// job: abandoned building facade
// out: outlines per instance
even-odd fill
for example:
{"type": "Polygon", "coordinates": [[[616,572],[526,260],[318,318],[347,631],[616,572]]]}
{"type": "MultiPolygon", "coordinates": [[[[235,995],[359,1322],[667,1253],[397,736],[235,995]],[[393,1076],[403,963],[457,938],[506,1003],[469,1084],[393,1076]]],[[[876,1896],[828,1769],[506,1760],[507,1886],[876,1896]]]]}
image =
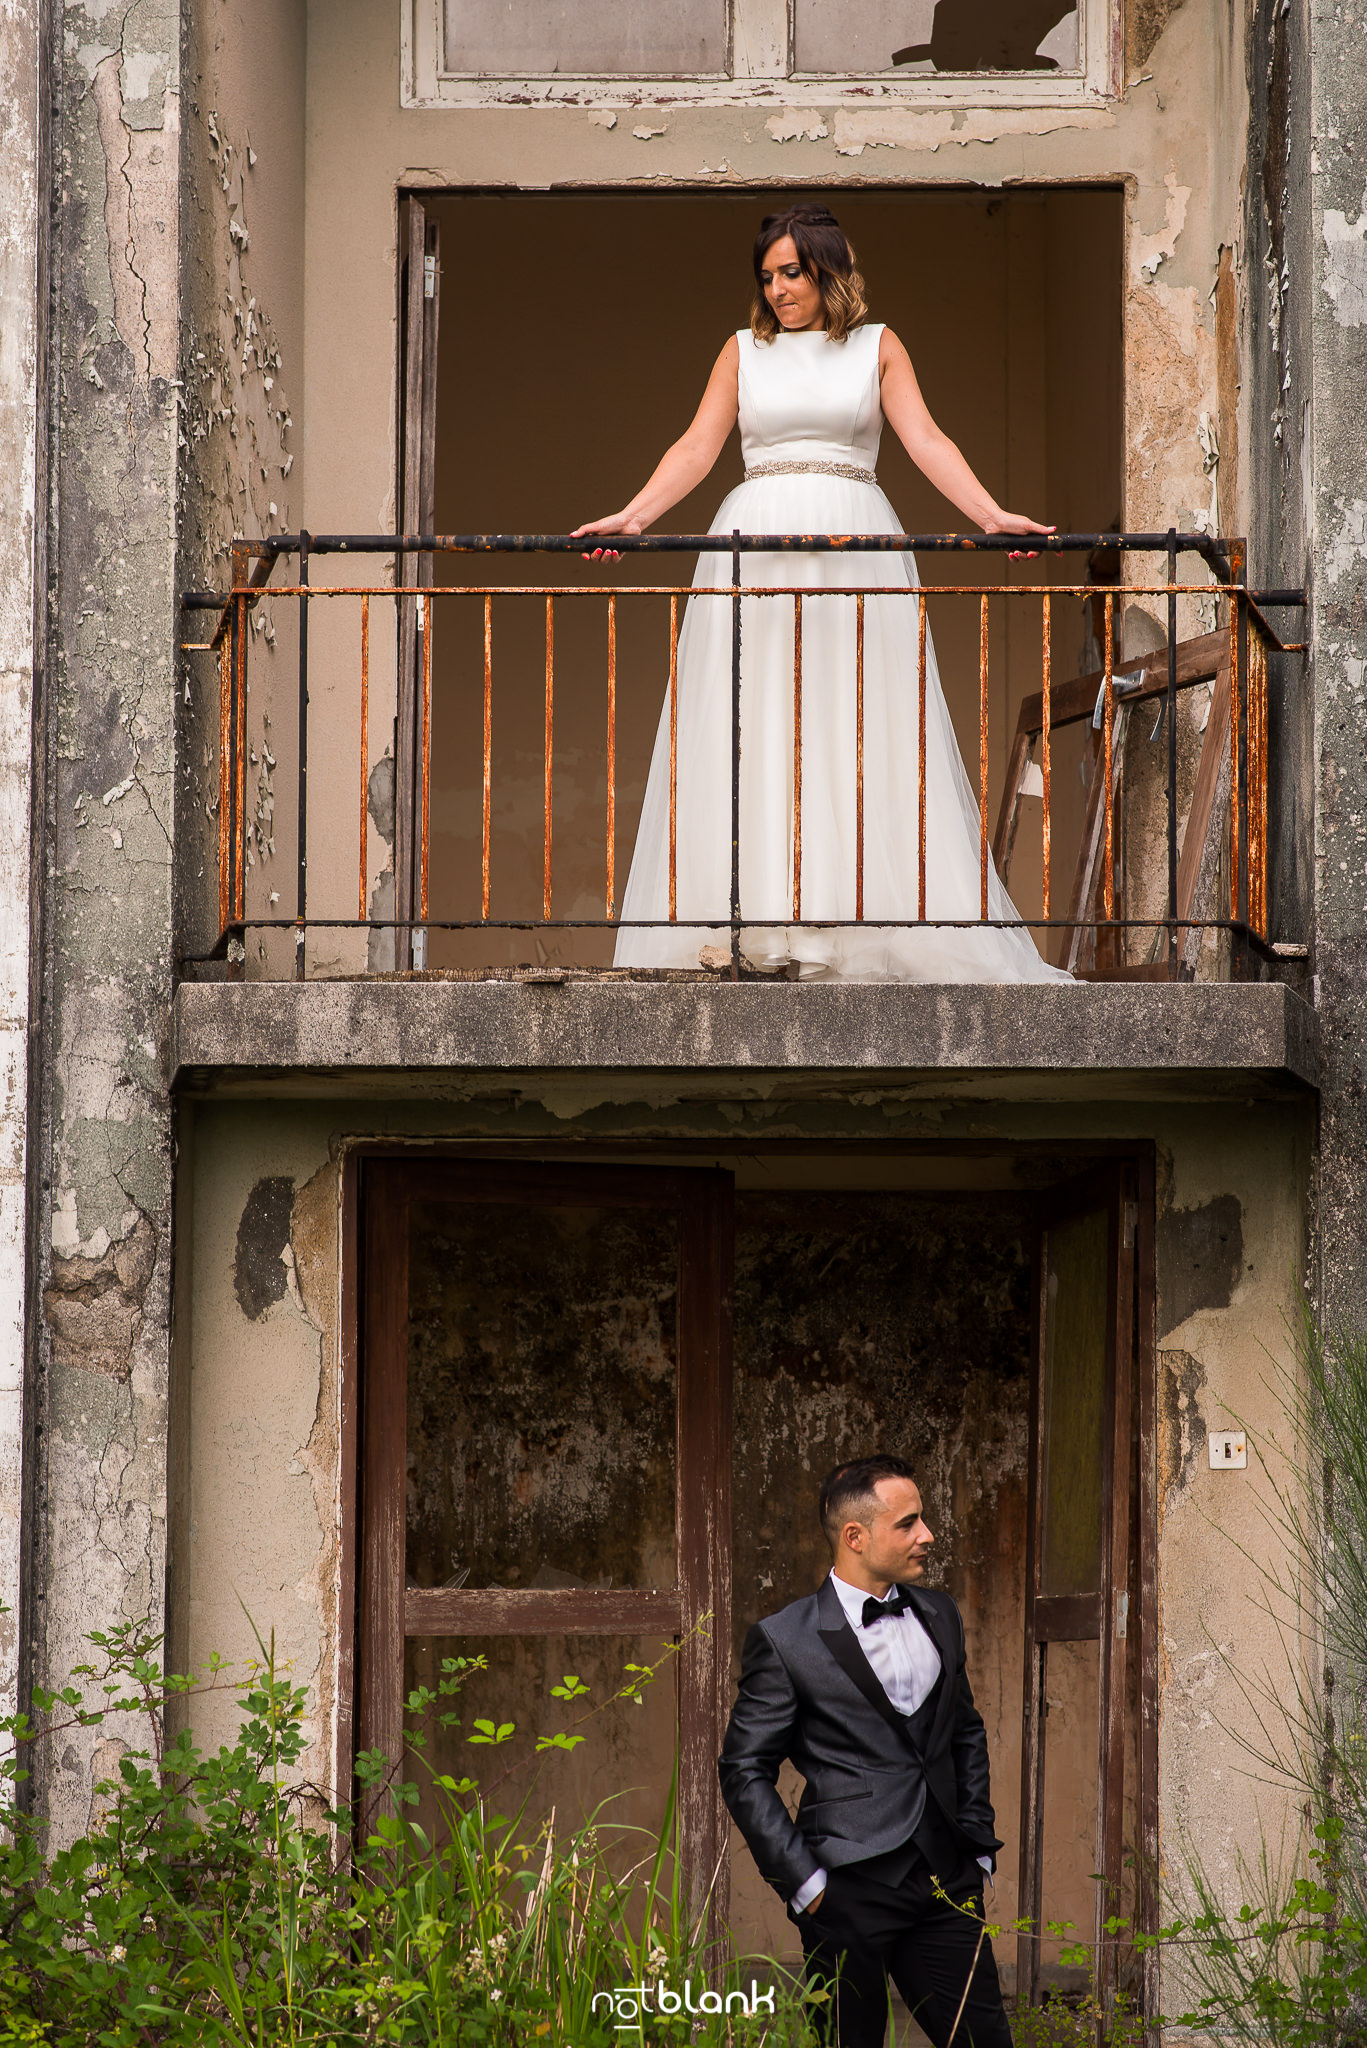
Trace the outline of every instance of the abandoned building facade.
{"type": "MultiPolygon", "coordinates": [[[[310,1777],[349,1798],[355,1749],[401,1746],[404,1693],[448,1654],[487,1654],[481,1701],[531,1729],[566,1669],[598,1688],[667,1639],[690,1638],[667,1681],[545,1786],[547,1801],[623,1796],[623,1818],[657,1820],[676,1742],[689,1869],[715,1869],[738,1942],[796,1946],[720,1809],[714,1766],[744,1630],[825,1568],[813,1499],[828,1466],[873,1445],[915,1460],[993,1747],[1003,1915],[1153,1914],[1184,1831],[1227,1873],[1286,1817],[1239,1775],[1249,1705],[1230,1669],[1278,1654],[1258,1597],[1270,1479],[1295,1452],[1279,1385],[1304,1289],[1327,1318],[1355,1314],[1367,1279],[1367,754],[1367,192],[1367,75],[1348,15],[1294,0],[678,0],[605,9],[419,0],[9,0],[0,34],[0,678],[4,691],[5,1172],[0,1198],[0,1689],[9,1703],[65,1678],[95,1628],[149,1617],[175,1670],[246,1656],[270,1629],[311,1699],[310,1777]],[[1035,560],[922,546],[920,596],[989,852],[1066,986],[797,979],[751,967],[739,891],[694,970],[615,970],[614,927],[697,550],[635,550],[614,567],[543,543],[623,503],[688,419],[721,343],[749,319],[749,247],[761,214],[791,196],[826,199],[856,245],[874,313],[906,340],[932,410],[1000,498],[1073,538],[1035,560]]],[[[789,797],[802,807],[800,606],[727,535],[718,596],[742,646],[749,605],[783,605],[794,622],[789,797]]],[[[62,1840],[81,1831],[118,1734],[106,1727],[42,1760],[30,1790],[62,1840]]],[[[911,535],[949,536],[963,523],[886,437],[879,476],[911,535]]],[[[740,471],[735,446],[663,525],[696,537],[740,471]]],[[[1055,1945],[1002,1956],[1020,1999],[1070,1981],[1055,1945]]],[[[924,791],[904,808],[927,870],[924,791]]]]}

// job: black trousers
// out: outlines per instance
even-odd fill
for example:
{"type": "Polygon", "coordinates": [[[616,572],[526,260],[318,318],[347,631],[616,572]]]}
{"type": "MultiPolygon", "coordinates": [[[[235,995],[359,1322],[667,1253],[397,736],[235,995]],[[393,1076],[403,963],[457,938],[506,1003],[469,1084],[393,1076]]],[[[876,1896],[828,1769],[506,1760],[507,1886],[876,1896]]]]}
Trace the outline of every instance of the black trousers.
{"type": "Polygon", "coordinates": [[[982,1936],[983,1874],[976,1865],[960,1862],[940,1880],[952,1904],[937,1898],[929,1863],[918,1854],[908,1870],[902,1851],[889,1856],[833,1868],[818,1908],[794,1914],[803,1943],[807,1981],[832,1988],[822,2039],[835,2048],[883,2048],[888,2012],[887,1980],[890,1975],[910,2012],[936,2047],[970,2048],[1012,2048],[990,1941],[982,1936]]]}

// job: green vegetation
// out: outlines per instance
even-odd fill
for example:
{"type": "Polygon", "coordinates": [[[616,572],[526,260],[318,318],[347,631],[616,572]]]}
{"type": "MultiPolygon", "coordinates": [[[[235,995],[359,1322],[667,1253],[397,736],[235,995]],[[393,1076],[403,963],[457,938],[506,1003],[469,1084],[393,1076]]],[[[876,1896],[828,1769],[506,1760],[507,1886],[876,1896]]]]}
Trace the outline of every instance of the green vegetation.
{"type": "MultiPolygon", "coordinates": [[[[9,1754],[0,1864],[0,2044],[119,2048],[219,2043],[258,2048],[385,2043],[614,2048],[639,2038],[622,2027],[648,2001],[651,2043],[750,2041],[800,2048],[812,2038],[803,1992],[758,1958],[715,1989],[703,1935],[680,1889],[671,1795],[662,1830],[626,1877],[616,1875],[597,1828],[526,1827],[514,1802],[502,1813],[474,1780],[432,1775],[444,1836],[433,1843],[412,1818],[417,1786],[394,1783],[388,1758],[362,1756],[358,1773],[371,1819],[359,1829],[300,1780],[306,1696],[279,1671],[269,1645],[238,1691],[240,1721],[236,1741],[205,1757],[187,1730],[162,1744],[164,1702],[229,1684],[220,1665],[199,1682],[161,1674],[158,1639],[131,1628],[92,1638],[102,1660],[4,1726],[9,1754]],[[148,1729],[148,1748],[123,1751],[116,1779],[98,1788],[99,1818],[82,1839],[44,1860],[42,1831],[16,1801],[32,1743],[117,1716],[148,1729]],[[760,2010],[740,2027],[757,1987],[760,2010]]],[[[410,1697],[412,1750],[421,1764],[423,1721],[459,1725],[456,1695],[483,1660],[449,1659],[438,1688],[410,1697]]],[[[651,1683],[659,1667],[630,1667],[613,1699],[537,1742],[537,1750],[572,1748],[585,1739],[581,1724],[651,1683]]],[[[476,1756],[509,1740],[513,1726],[476,1718],[466,1737],[476,1756]]],[[[588,1690],[570,1674],[552,1693],[578,1705],[588,1690]]]]}

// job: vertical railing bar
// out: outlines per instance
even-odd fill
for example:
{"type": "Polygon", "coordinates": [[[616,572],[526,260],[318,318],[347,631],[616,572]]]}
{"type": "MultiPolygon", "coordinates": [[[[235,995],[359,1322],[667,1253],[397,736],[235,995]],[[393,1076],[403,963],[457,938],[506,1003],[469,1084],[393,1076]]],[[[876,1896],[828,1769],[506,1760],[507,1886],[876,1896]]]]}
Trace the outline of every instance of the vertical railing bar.
{"type": "Polygon", "coordinates": [[[862,921],[864,914],[864,712],[865,599],[862,590],[856,597],[856,870],[855,915],[857,921],[862,921]]]}
{"type": "Polygon", "coordinates": [[[927,713],[927,604],[924,590],[918,590],[918,903],[918,919],[924,922],[926,915],[927,892],[926,877],[926,802],[927,780],[926,757],[927,713]]]}
{"type": "Polygon", "coordinates": [[[367,915],[368,831],[368,766],[369,668],[369,594],[363,594],[361,600],[359,776],[359,833],[358,916],[363,922],[367,915]]]}
{"type": "Polygon", "coordinates": [[[1232,592],[1229,603],[1230,648],[1230,805],[1229,914],[1231,921],[1237,921],[1240,884],[1240,857],[1238,823],[1239,758],[1238,731],[1241,716],[1240,695],[1239,626],[1240,599],[1232,592]]]}
{"type": "Polygon", "coordinates": [[[742,627],[741,608],[741,572],[740,529],[733,529],[732,568],[732,704],[731,873],[730,907],[731,921],[731,969],[733,978],[739,979],[740,953],[740,776],[741,646],[742,627]]]}
{"type": "Polygon", "coordinates": [[[219,644],[220,681],[219,838],[219,875],[220,935],[227,931],[232,911],[232,824],[233,676],[233,662],[236,627],[235,608],[227,631],[223,635],[219,644]]]}
{"type": "Polygon", "coordinates": [[[677,917],[677,739],[678,714],[677,691],[678,641],[678,596],[672,593],[670,600],[669,706],[670,720],[668,888],[669,892],[669,920],[674,922],[677,917]]]}
{"type": "Polygon", "coordinates": [[[249,638],[250,614],[246,597],[239,599],[238,668],[239,680],[235,713],[236,721],[236,748],[235,759],[237,856],[236,917],[239,924],[245,920],[245,882],[247,843],[247,825],[245,795],[245,773],[247,749],[247,681],[249,665],[249,638]]]}
{"type": "Polygon", "coordinates": [[[1178,926],[1177,767],[1178,763],[1177,722],[1177,557],[1176,530],[1169,528],[1167,551],[1167,578],[1169,587],[1166,603],[1167,657],[1167,681],[1165,707],[1167,722],[1167,884],[1168,910],[1167,957],[1169,979],[1177,976],[1178,926]]]}
{"type": "Polygon", "coordinates": [[[554,596],[548,595],[546,599],[545,656],[544,769],[543,917],[548,924],[552,916],[553,775],[554,627],[554,596]]]}
{"type": "Polygon", "coordinates": [[[610,592],[607,602],[607,790],[606,827],[606,917],[611,920],[615,913],[615,777],[616,755],[616,595],[610,592]]]}
{"type": "MultiPolygon", "coordinates": [[[[432,602],[430,593],[424,593],[422,601],[423,652],[422,659],[421,835],[420,856],[420,915],[425,927],[428,916],[428,896],[430,817],[431,738],[431,666],[432,602]]],[[[422,964],[426,964],[425,940],[422,964]]]]}
{"type": "Polygon", "coordinates": [[[1041,745],[1042,798],[1042,915],[1046,921],[1051,915],[1051,598],[1047,592],[1043,598],[1042,629],[1042,722],[1041,745]]]}
{"type": "Polygon", "coordinates": [[[308,595],[310,534],[302,529],[299,536],[298,571],[300,584],[298,638],[299,679],[298,698],[298,829],[295,953],[295,979],[301,981],[306,977],[307,871],[307,778],[309,681],[308,662],[309,599],[308,595]]]}
{"type": "MultiPolygon", "coordinates": [[[[1250,645],[1251,621],[1241,589],[1239,599],[1241,622],[1241,665],[1243,673],[1244,717],[1235,728],[1238,734],[1238,813],[1241,847],[1239,910],[1235,913],[1246,931],[1250,925],[1252,875],[1249,807],[1250,789],[1249,716],[1252,676],[1250,645]]],[[[1237,543],[1232,553],[1233,580],[1241,586],[1246,584],[1246,559],[1243,543],[1237,543]]]]}
{"type": "Polygon", "coordinates": [[[490,913],[492,697],[492,595],[486,593],[484,602],[483,770],[482,815],[482,918],[487,921],[490,913]]]}
{"type": "Polygon", "coordinates": [[[793,687],[794,691],[793,828],[793,915],[796,923],[801,917],[802,821],[802,598],[800,594],[794,596],[794,648],[793,687]]]}
{"type": "Polygon", "coordinates": [[[1114,726],[1114,596],[1109,590],[1105,599],[1104,693],[1104,747],[1103,751],[1104,799],[1104,860],[1103,901],[1104,915],[1107,920],[1114,919],[1114,789],[1113,766],[1114,726]]]}
{"type": "Polygon", "coordinates": [[[1256,667],[1256,673],[1251,675],[1255,719],[1251,773],[1256,788],[1251,820],[1256,841],[1256,863],[1253,870],[1256,882],[1256,903],[1251,906],[1253,929],[1265,942],[1268,935],[1267,897],[1267,673],[1268,647],[1261,628],[1251,621],[1251,668],[1256,667]]]}
{"type": "Polygon", "coordinates": [[[989,914],[988,775],[989,753],[988,725],[989,717],[988,679],[989,675],[989,600],[985,591],[980,597],[980,783],[979,800],[980,822],[980,916],[985,921],[989,914]]]}
{"type": "MultiPolygon", "coordinates": [[[[247,654],[246,643],[249,615],[245,598],[239,597],[233,606],[233,680],[231,760],[231,829],[232,863],[231,916],[234,925],[240,925],[245,915],[245,782],[244,749],[247,654]]],[[[233,551],[233,585],[239,588],[247,579],[247,556],[236,547],[233,551]]]]}

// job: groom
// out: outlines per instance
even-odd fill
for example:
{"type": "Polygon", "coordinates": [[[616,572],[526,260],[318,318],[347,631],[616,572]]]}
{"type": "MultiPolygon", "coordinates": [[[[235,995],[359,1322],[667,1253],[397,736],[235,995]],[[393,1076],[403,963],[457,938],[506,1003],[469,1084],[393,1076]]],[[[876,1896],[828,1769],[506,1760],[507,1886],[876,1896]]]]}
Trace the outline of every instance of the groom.
{"type": "Polygon", "coordinates": [[[968,1685],[962,1619],[948,1594],[919,1587],[932,1539],[909,1465],[894,1456],[872,1456],[836,1467],[822,1486],[818,1510],[834,1561],[820,1588],[749,1629],[739,1684],[719,1763],[722,1794],[765,1880],[784,1898],[801,1935],[809,1983],[833,1984],[838,2048],[881,2048],[886,2030],[888,1974],[936,2048],[1012,2048],[991,1947],[982,1934],[983,1884],[1001,1844],[995,1834],[985,1730],[968,1685]],[[776,1790],[777,1772],[788,1757],[807,1781],[794,1822],[776,1790]]]}

